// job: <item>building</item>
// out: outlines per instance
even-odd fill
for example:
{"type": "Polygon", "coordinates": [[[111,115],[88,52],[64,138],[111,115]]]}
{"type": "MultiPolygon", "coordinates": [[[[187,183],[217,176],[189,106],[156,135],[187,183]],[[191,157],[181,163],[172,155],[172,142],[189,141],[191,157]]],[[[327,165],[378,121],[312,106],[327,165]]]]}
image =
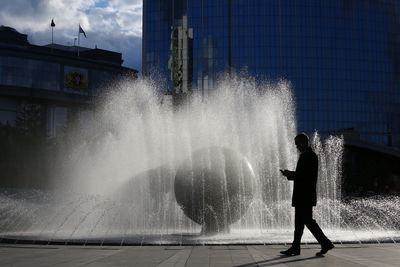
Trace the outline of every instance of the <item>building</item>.
{"type": "Polygon", "coordinates": [[[55,44],[40,46],[30,44],[27,39],[27,35],[19,33],[12,28],[1,25],[0,30],[0,123],[14,125],[20,116],[28,109],[38,111],[43,128],[50,137],[57,135],[57,131],[65,125],[71,116],[81,116],[95,104],[96,100],[107,87],[110,82],[124,75],[133,79],[137,78],[137,71],[122,66],[123,61],[120,53],[105,50],[55,44]]]}
{"type": "MultiPolygon", "coordinates": [[[[188,55],[190,66],[186,66],[190,80],[185,82],[190,85],[192,90],[201,90],[205,94],[212,89],[219,74],[224,72],[239,71],[245,68],[251,75],[264,77],[274,80],[284,78],[292,83],[296,100],[298,123],[298,129],[310,133],[316,129],[322,134],[343,134],[348,138],[389,147],[400,148],[400,1],[356,0],[293,1],[289,0],[270,1],[238,0],[143,0],[143,74],[147,75],[156,69],[169,78],[172,70],[168,64],[171,53],[171,45],[177,29],[187,29],[191,49],[184,52],[188,55]]],[[[176,79],[167,90],[171,92],[176,92],[176,79]]]]}

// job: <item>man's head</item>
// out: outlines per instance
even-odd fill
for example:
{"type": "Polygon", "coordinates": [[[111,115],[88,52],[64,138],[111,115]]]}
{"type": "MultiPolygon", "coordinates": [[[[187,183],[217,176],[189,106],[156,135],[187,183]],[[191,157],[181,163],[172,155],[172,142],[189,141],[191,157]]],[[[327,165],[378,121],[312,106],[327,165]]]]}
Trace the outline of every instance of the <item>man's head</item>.
{"type": "Polygon", "coordinates": [[[308,136],[304,133],[299,133],[295,138],[295,143],[297,148],[300,152],[304,152],[309,146],[309,140],[308,136]]]}

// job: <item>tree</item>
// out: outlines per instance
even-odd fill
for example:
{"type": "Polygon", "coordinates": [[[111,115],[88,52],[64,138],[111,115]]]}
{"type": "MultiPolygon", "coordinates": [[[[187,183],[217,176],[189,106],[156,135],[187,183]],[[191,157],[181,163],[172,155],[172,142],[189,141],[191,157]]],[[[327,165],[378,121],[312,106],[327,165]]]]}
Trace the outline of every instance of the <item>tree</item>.
{"type": "Polygon", "coordinates": [[[21,108],[16,119],[16,128],[20,130],[24,135],[30,135],[39,136],[44,134],[43,115],[42,107],[40,105],[33,103],[25,103],[21,105],[21,108]]]}

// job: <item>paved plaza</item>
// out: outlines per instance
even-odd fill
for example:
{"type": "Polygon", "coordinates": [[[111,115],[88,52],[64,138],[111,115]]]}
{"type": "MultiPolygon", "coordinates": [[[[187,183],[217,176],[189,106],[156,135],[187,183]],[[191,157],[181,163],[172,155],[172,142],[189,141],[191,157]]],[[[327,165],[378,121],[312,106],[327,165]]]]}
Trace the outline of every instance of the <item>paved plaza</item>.
{"type": "Polygon", "coordinates": [[[316,257],[315,253],[320,250],[317,245],[303,245],[301,255],[289,257],[279,255],[279,251],[288,248],[282,245],[254,245],[242,246],[238,245],[226,246],[131,246],[118,247],[108,246],[103,247],[95,246],[69,246],[13,245],[1,244],[0,249],[0,266],[94,266],[98,267],[107,266],[163,266],[167,267],[180,266],[299,266],[375,266],[379,267],[392,266],[400,266],[400,244],[356,244],[338,245],[324,257],[316,257]]]}

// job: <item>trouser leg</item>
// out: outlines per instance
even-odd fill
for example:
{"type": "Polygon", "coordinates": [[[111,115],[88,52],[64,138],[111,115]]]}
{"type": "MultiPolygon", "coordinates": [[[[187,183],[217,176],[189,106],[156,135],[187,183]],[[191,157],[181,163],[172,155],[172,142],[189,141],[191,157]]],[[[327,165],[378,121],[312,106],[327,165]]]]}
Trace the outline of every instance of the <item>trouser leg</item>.
{"type": "Polygon", "coordinates": [[[324,246],[331,243],[331,242],[325,235],[322,230],[312,216],[312,207],[307,207],[304,211],[304,223],[310,231],[320,244],[322,246],[324,246]]]}
{"type": "Polygon", "coordinates": [[[304,217],[302,213],[302,210],[298,208],[295,208],[295,223],[294,240],[291,247],[300,248],[301,239],[303,234],[304,228],[304,217]]]}

